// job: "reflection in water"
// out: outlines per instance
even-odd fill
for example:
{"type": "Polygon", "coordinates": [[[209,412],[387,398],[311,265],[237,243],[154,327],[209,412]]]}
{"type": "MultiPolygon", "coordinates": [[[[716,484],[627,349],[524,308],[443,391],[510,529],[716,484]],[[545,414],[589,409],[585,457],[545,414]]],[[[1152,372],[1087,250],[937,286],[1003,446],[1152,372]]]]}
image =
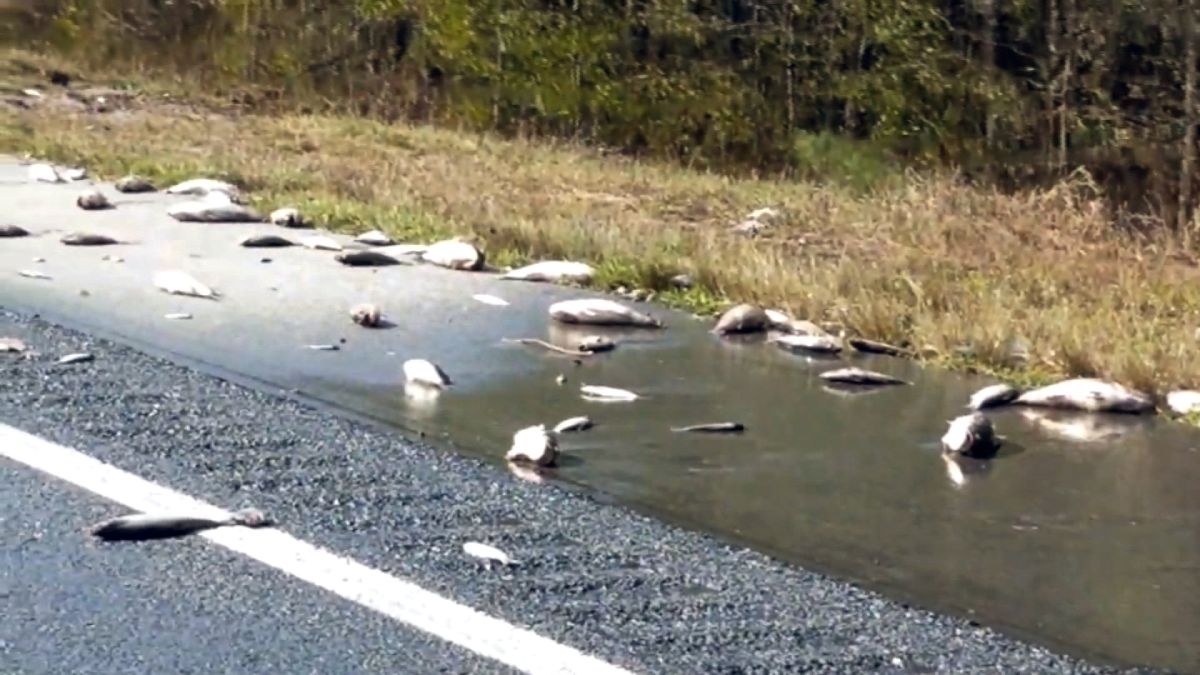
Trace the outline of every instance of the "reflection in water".
{"type": "Polygon", "coordinates": [[[524,481],[536,484],[540,484],[545,481],[544,472],[540,469],[536,467],[522,465],[512,462],[504,462],[511,473],[518,478],[524,481]]]}
{"type": "Polygon", "coordinates": [[[416,419],[426,420],[432,418],[436,412],[437,405],[441,392],[438,388],[426,386],[418,383],[407,382],[404,387],[405,399],[408,409],[416,419]]]}
{"type": "Polygon", "coordinates": [[[1018,407],[1020,416],[1026,421],[1048,436],[1071,442],[1093,443],[1114,441],[1135,432],[1145,432],[1152,422],[1149,417],[1114,413],[1091,413],[1034,408],[1018,407]]]}
{"type": "Polygon", "coordinates": [[[947,453],[943,453],[941,456],[944,463],[947,476],[952,484],[957,488],[963,488],[973,481],[987,476],[991,468],[991,462],[987,460],[981,460],[947,453]]]}

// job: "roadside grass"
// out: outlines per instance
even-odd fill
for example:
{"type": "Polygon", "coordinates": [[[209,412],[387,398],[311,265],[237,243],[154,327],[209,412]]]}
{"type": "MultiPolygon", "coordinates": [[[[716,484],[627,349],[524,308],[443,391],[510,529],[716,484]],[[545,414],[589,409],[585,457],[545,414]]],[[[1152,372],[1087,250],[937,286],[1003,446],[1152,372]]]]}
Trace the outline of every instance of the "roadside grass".
{"type": "MultiPolygon", "coordinates": [[[[480,244],[495,265],[515,265],[551,257],[585,260],[597,266],[597,288],[650,288],[661,302],[707,315],[736,302],[759,302],[802,318],[839,324],[850,333],[913,347],[923,360],[954,369],[980,371],[1027,386],[1066,376],[1100,376],[1159,395],[1170,389],[1200,385],[1200,276],[1190,252],[1169,237],[1137,238],[1116,232],[1085,175],[1048,189],[1010,195],[965,184],[946,174],[904,175],[875,190],[818,183],[734,178],[619,157],[565,142],[522,140],[415,125],[388,125],[360,118],[289,113],[255,114],[218,101],[183,97],[184,86],[160,82],[141,88],[119,80],[133,96],[105,114],[88,112],[46,87],[47,96],[29,110],[0,103],[0,150],[86,166],[93,174],[110,180],[133,171],[163,184],[200,175],[228,179],[248,188],[256,208],[296,206],[323,228],[354,233],[378,228],[405,242],[465,235],[480,244]],[[764,205],[781,209],[785,217],[756,239],[734,235],[728,228],[764,205]],[[672,289],[670,278],[690,273],[696,285],[688,290],[672,289]],[[1014,361],[1011,345],[1018,340],[1029,346],[1026,360],[1014,361]]],[[[12,88],[41,83],[45,57],[0,51],[0,99],[12,88]]],[[[115,80],[92,75],[87,84],[111,86],[115,80]]]]}

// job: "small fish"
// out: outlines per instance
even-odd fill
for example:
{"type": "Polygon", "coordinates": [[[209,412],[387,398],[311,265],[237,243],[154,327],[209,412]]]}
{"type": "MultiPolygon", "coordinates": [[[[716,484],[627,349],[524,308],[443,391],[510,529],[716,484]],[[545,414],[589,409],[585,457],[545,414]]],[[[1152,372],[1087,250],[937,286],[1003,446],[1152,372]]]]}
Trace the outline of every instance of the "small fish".
{"type": "Polygon", "coordinates": [[[402,264],[399,260],[383,253],[372,250],[362,250],[342,253],[340,253],[334,256],[335,261],[347,266],[388,266],[402,264]]]}
{"type": "Polygon", "coordinates": [[[486,257],[484,253],[476,247],[468,242],[452,239],[437,242],[425,248],[420,254],[421,259],[425,262],[455,270],[475,271],[481,269],[485,263],[486,257]]]}
{"type": "Polygon", "coordinates": [[[476,300],[484,304],[495,306],[508,306],[510,303],[496,296],[485,294],[476,294],[471,297],[476,300]]]}
{"type": "Polygon", "coordinates": [[[822,372],[819,377],[827,381],[847,384],[866,385],[908,385],[907,381],[881,373],[854,367],[849,367],[822,372]]]}
{"type": "Polygon", "coordinates": [[[58,359],[57,363],[66,365],[78,363],[89,362],[94,361],[94,356],[89,353],[73,353],[65,355],[58,359]]]}
{"type": "Polygon", "coordinates": [[[119,241],[107,235],[94,233],[82,232],[72,232],[65,235],[60,239],[61,243],[71,246],[102,246],[119,244],[119,241]]]}
{"type": "Polygon", "coordinates": [[[853,337],[846,340],[852,347],[861,352],[878,354],[890,356],[902,356],[910,353],[902,348],[882,342],[860,337],[853,337]]]}
{"type": "Polygon", "coordinates": [[[841,341],[835,337],[827,335],[788,334],[769,339],[768,342],[774,343],[779,347],[791,351],[805,351],[826,354],[835,354],[841,352],[843,348],[841,341]]]}
{"type": "Polygon", "coordinates": [[[235,203],[228,194],[220,191],[208,192],[203,198],[175,204],[167,208],[167,215],[181,222],[226,223],[260,222],[261,218],[256,211],[240,204],[235,203]]]}
{"type": "Polygon", "coordinates": [[[535,282],[566,283],[574,283],[585,284],[591,281],[595,273],[593,268],[585,263],[568,261],[543,261],[512,270],[502,275],[500,279],[509,280],[521,280],[535,282]]]}
{"type": "Polygon", "coordinates": [[[164,315],[165,318],[169,320],[191,320],[193,317],[193,315],[189,313],[169,313],[164,315]]]}
{"type": "Polygon", "coordinates": [[[556,433],[547,431],[544,425],[539,424],[521,429],[514,434],[511,446],[504,458],[509,462],[526,463],[542,467],[553,467],[557,462],[559,451],[556,433]]]}
{"type": "Polygon", "coordinates": [[[28,97],[35,98],[43,98],[43,93],[36,89],[31,88],[27,88],[22,90],[22,94],[28,97]]]}
{"type": "Polygon", "coordinates": [[[373,246],[387,246],[394,243],[391,238],[380,230],[372,230],[355,236],[354,241],[373,246]]]}
{"type": "Polygon", "coordinates": [[[20,353],[26,351],[26,346],[24,342],[16,338],[0,338],[0,353],[20,353]]]}
{"type": "Polygon", "coordinates": [[[308,349],[320,351],[339,351],[340,347],[335,344],[311,344],[306,346],[308,349]]]}
{"type": "Polygon", "coordinates": [[[1016,400],[1020,395],[1022,391],[1010,385],[1001,383],[984,387],[972,394],[966,407],[973,410],[981,410],[1007,404],[1016,400]]]}
{"type": "Polygon", "coordinates": [[[102,192],[93,189],[85,191],[77,197],[76,203],[78,207],[84,210],[104,210],[113,208],[113,206],[102,192]]]}
{"type": "Polygon", "coordinates": [[[66,181],[52,165],[44,163],[36,163],[29,166],[27,170],[29,179],[36,182],[61,183],[66,181]]]}
{"type": "Polygon", "coordinates": [[[588,399],[618,401],[632,401],[636,400],[640,397],[634,392],[613,387],[594,385],[582,385],[580,391],[584,398],[588,399]]]}
{"type": "Polygon", "coordinates": [[[478,542],[467,542],[463,544],[462,549],[467,555],[487,561],[489,565],[493,562],[506,566],[514,566],[518,564],[507,554],[499,549],[489,545],[478,542]]]}
{"type": "Polygon", "coordinates": [[[724,335],[732,333],[748,333],[765,331],[770,323],[769,317],[765,310],[757,305],[745,304],[739,304],[723,313],[711,331],[718,335],[724,335]]]}
{"type": "Polygon", "coordinates": [[[174,294],[213,299],[218,298],[218,293],[189,274],[180,270],[159,271],[154,274],[154,285],[168,294],[174,294]]]}
{"type": "Polygon", "coordinates": [[[408,359],[403,365],[403,370],[407,382],[411,383],[440,388],[453,384],[452,380],[439,366],[425,359],[408,359]]]}
{"type": "Polygon", "coordinates": [[[156,187],[151,182],[146,179],[136,175],[128,175],[116,181],[114,187],[118,192],[127,193],[143,193],[156,191],[156,187]]]}
{"type": "Polygon", "coordinates": [[[65,170],[62,174],[64,178],[70,181],[77,181],[84,180],[89,175],[85,168],[80,167],[78,168],[73,168],[65,170]]]}
{"type": "Polygon", "coordinates": [[[560,373],[555,379],[557,385],[561,386],[565,384],[567,380],[566,376],[560,373]]]}
{"type": "Polygon", "coordinates": [[[633,309],[615,301],[601,298],[582,299],[561,301],[553,304],[548,309],[551,319],[567,324],[582,324],[616,326],[628,326],[648,328],[662,328],[662,322],[656,318],[633,309]]]}
{"type": "Polygon", "coordinates": [[[239,195],[240,190],[233,184],[219,180],[204,178],[197,178],[183,181],[167,188],[165,192],[169,194],[194,195],[203,196],[216,192],[224,193],[231,199],[239,195]]]}
{"type": "Polygon", "coordinates": [[[29,235],[28,231],[16,225],[8,224],[0,225],[0,238],[11,238],[24,237],[29,235]]]}
{"type": "Polygon", "coordinates": [[[260,247],[269,248],[294,246],[295,243],[284,237],[272,234],[258,234],[256,235],[248,235],[240,239],[238,243],[243,247],[260,247]]]}
{"type": "Polygon", "coordinates": [[[573,432],[586,430],[592,428],[593,424],[592,420],[586,416],[579,416],[566,419],[558,423],[552,430],[556,433],[573,432]]]}
{"type": "Polygon", "coordinates": [[[16,273],[20,276],[33,279],[40,279],[49,280],[53,277],[44,273],[34,270],[20,270],[16,273]]]}
{"type": "Polygon", "coordinates": [[[382,316],[382,312],[380,307],[372,303],[361,303],[352,307],[350,311],[352,321],[357,324],[364,327],[379,327],[382,316]]]}
{"type": "Polygon", "coordinates": [[[306,248],[317,250],[342,251],[343,247],[330,237],[314,235],[312,236],[304,237],[299,240],[299,243],[306,248]]]}
{"type": "Polygon", "coordinates": [[[739,433],[745,430],[743,423],[733,422],[719,422],[717,423],[709,423],[699,424],[681,427],[675,427],[671,429],[674,432],[724,433],[739,433]]]}
{"type": "Polygon", "coordinates": [[[219,527],[237,525],[254,528],[271,526],[274,522],[256,509],[245,509],[234,513],[229,518],[219,519],[191,516],[137,513],[113,518],[99,523],[91,528],[90,533],[97,538],[107,541],[139,541],[180,537],[219,527]]]}
{"type": "Polygon", "coordinates": [[[269,222],[275,225],[290,228],[301,228],[306,227],[307,223],[297,208],[286,207],[274,210],[270,213],[268,218],[269,222]]]}

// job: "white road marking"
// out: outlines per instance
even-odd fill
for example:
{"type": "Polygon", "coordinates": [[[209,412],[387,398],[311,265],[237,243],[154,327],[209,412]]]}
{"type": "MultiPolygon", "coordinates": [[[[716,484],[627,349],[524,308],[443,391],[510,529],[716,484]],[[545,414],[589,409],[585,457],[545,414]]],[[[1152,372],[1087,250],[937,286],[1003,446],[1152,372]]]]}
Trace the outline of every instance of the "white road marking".
{"type": "MultiPolygon", "coordinates": [[[[277,529],[252,529],[233,527],[207,531],[198,535],[411,626],[527,673],[574,673],[626,675],[627,671],[531,632],[452,601],[393,576],[301,541],[277,529]]],[[[67,447],[57,445],[0,422],[0,454],[139,512],[183,513],[214,518],[229,517],[227,511],[142,478],[67,447]]]]}

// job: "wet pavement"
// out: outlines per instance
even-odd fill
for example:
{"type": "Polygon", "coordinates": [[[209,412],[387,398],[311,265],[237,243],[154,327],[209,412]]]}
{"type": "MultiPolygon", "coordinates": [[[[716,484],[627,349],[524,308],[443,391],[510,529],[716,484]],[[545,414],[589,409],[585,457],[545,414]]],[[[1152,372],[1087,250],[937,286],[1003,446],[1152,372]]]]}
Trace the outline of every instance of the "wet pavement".
{"type": "Polygon", "coordinates": [[[552,301],[597,294],[543,284],[498,281],[491,275],[417,266],[346,268],[325,250],[240,248],[236,239],[253,231],[301,235],[265,224],[181,224],[165,215],[165,205],[188,197],[108,193],[117,209],[83,213],[72,203],[85,184],[29,184],[23,167],[10,160],[0,163],[1,222],[22,225],[36,236],[0,241],[0,306],[28,310],[227,374],[236,374],[428,436],[499,463],[515,429],[584,414],[596,421],[593,430],[563,436],[564,459],[553,478],[936,610],[949,611],[1070,652],[1118,662],[1200,672],[1200,433],[1160,418],[1054,414],[1013,407],[989,414],[1007,443],[1000,457],[987,464],[946,464],[937,440],[971,393],[990,381],[924,370],[902,360],[851,355],[839,360],[806,360],[753,339],[723,340],[707,333],[708,323],[650,305],[638,305],[666,321],[665,330],[584,330],[614,335],[621,344],[611,353],[579,359],[501,340],[531,336],[559,343],[580,330],[550,324],[545,310],[552,301]],[[881,370],[914,382],[857,394],[830,390],[816,374],[848,364],[881,370]],[[443,365],[457,384],[434,400],[405,395],[400,363],[417,356],[443,365]],[[165,295],[150,283],[155,270],[183,268],[223,293],[219,301],[165,295]],[[348,308],[361,300],[379,302],[396,327],[372,331],[351,324],[348,308]],[[623,387],[643,395],[635,402],[590,403],[578,395],[581,383],[623,387]],[[71,230],[98,231],[135,243],[94,248],[63,246],[57,238],[71,230]],[[716,421],[741,421],[747,431],[733,435],[679,434],[670,427],[716,421]],[[497,308],[472,299],[474,293],[496,294],[512,304],[497,308]],[[20,278],[19,269],[37,269],[53,279],[20,278]],[[315,343],[341,343],[338,352],[309,351],[315,343]],[[190,312],[191,321],[167,321],[168,312],[190,312]]]}

